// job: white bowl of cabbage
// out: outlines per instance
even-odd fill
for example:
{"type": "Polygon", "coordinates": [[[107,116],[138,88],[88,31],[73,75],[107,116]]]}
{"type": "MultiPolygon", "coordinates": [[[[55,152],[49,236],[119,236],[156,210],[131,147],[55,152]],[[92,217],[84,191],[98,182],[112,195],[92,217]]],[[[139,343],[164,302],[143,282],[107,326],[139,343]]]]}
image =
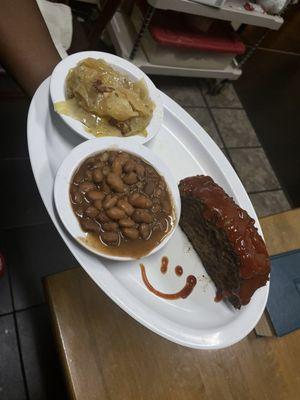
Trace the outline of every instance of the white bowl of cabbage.
{"type": "Polygon", "coordinates": [[[96,137],[121,137],[125,140],[133,140],[141,144],[150,140],[159,132],[163,118],[163,107],[159,91],[145,73],[129,61],[109,53],[93,51],[87,51],[74,54],[62,60],[56,67],[51,76],[50,93],[54,108],[68,126],[79,135],[86,139],[92,139],[96,137]]]}

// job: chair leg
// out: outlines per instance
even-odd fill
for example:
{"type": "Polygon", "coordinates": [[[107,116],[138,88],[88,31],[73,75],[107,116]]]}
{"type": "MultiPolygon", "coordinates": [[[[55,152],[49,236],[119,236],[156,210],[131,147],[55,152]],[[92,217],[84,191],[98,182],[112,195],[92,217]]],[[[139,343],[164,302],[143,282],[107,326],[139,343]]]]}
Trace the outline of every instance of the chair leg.
{"type": "Polygon", "coordinates": [[[91,33],[89,37],[89,46],[90,50],[94,50],[95,49],[103,31],[115,13],[120,4],[121,4],[122,0],[107,0],[104,6],[102,11],[99,16],[95,22],[95,27],[91,33]]]}

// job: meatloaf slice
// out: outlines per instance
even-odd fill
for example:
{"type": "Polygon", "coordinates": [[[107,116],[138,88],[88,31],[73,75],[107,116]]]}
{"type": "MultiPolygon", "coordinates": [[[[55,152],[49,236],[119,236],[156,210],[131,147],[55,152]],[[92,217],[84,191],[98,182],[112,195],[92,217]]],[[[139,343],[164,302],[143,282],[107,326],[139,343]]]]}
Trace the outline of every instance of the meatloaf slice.
{"type": "Polygon", "coordinates": [[[270,269],[269,257],[263,240],[254,225],[255,221],[228,196],[221,187],[216,184],[211,177],[202,175],[183,179],[179,185],[182,205],[181,212],[180,225],[200,257],[207,272],[215,284],[217,291],[216,300],[227,299],[234,307],[239,309],[243,305],[248,304],[254,292],[260,287],[265,285],[268,280],[270,269]]]}

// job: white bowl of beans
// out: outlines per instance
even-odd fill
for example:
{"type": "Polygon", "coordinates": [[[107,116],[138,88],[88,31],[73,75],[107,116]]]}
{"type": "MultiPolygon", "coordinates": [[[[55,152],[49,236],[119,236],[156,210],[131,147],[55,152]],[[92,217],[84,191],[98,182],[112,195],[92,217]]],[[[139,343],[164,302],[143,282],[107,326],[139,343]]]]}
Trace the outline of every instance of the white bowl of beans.
{"type": "Polygon", "coordinates": [[[79,244],[96,254],[114,260],[129,260],[138,259],[152,254],[162,248],[172,236],[179,222],[181,204],[177,184],[168,167],[149,149],[139,144],[126,142],[117,138],[102,138],[87,141],[74,148],[61,165],[56,176],[54,188],[54,199],[58,213],[67,230],[79,244]]]}

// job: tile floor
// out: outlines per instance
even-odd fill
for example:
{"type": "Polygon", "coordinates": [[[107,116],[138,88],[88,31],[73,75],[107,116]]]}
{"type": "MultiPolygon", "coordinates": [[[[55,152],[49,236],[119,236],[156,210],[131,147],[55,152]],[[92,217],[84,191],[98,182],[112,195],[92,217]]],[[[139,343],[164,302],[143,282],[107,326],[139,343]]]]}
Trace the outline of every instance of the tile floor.
{"type": "Polygon", "coordinates": [[[283,211],[290,208],[289,203],[268,160],[257,136],[232,84],[228,84],[221,93],[215,96],[210,96],[207,92],[205,81],[193,79],[166,77],[152,77],[157,86],[176,101],[190,113],[204,128],[217,144],[221,147],[238,174],[251,198],[259,217],[283,211]]]}
{"type": "MultiPolygon", "coordinates": [[[[23,400],[66,399],[66,393],[51,331],[49,315],[43,293],[42,280],[44,276],[76,266],[76,262],[56,232],[45,210],[36,188],[29,161],[26,143],[26,118],[29,102],[22,95],[7,76],[0,75],[0,116],[2,127],[0,139],[0,180],[4,182],[5,192],[0,196],[3,213],[0,222],[0,243],[7,260],[7,272],[0,282],[0,400],[23,400]]],[[[259,216],[287,210],[290,206],[235,92],[231,84],[219,95],[212,97],[207,94],[202,81],[177,78],[155,78],[154,79],[158,86],[180,104],[203,126],[224,152],[238,173],[248,192],[259,216]]]]}

